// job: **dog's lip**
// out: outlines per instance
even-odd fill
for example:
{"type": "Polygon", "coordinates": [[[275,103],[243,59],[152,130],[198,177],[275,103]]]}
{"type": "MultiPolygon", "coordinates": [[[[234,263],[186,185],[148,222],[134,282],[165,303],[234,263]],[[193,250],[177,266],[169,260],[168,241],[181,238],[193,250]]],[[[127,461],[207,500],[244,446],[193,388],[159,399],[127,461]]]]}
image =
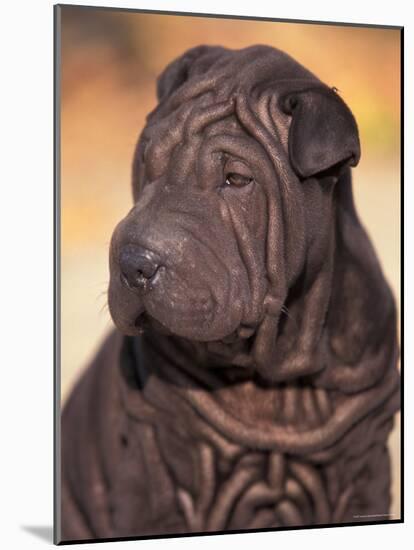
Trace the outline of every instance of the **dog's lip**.
{"type": "Polygon", "coordinates": [[[145,325],[147,321],[145,313],[145,312],[144,308],[136,317],[134,322],[134,326],[138,329],[142,329],[143,330],[145,325]]]}
{"type": "Polygon", "coordinates": [[[141,312],[136,316],[134,323],[134,327],[141,333],[150,327],[163,334],[171,335],[172,333],[168,328],[156,319],[150,315],[149,315],[147,311],[143,308],[141,312]]]}

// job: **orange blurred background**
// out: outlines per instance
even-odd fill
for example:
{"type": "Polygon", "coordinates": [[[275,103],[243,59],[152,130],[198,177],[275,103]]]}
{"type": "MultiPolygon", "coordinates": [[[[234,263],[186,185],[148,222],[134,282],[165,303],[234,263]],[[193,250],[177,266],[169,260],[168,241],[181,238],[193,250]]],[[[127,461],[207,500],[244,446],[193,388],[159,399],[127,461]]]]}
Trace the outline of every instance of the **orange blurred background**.
{"type": "MultiPolygon", "coordinates": [[[[95,352],[104,335],[113,326],[105,303],[108,280],[108,244],[114,227],[131,207],[130,173],[133,150],[147,113],[155,106],[155,78],[169,62],[189,48],[201,44],[220,45],[236,49],[259,43],[270,45],[286,51],[328,84],[337,88],[353,112],[359,125],[362,149],[361,163],[354,171],[354,193],[360,216],[374,243],[385,273],[399,305],[400,297],[400,30],[342,26],[165,15],[62,6],[61,11],[61,387],[62,400],[66,397],[74,382],[95,352]]],[[[398,421],[390,439],[393,470],[393,518],[399,518],[400,470],[400,432],[398,421]]]]}

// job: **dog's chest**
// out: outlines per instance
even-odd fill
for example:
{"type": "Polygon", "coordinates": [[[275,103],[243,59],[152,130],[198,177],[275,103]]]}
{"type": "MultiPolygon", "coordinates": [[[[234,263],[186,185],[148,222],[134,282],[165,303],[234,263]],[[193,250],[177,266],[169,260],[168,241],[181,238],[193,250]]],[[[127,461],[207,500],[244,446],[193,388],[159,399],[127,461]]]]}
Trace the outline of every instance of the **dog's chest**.
{"type": "Polygon", "coordinates": [[[352,521],[375,505],[381,513],[387,510],[387,495],[383,492],[387,477],[388,458],[385,447],[378,445],[370,449],[366,456],[355,463],[345,456],[339,456],[325,464],[308,462],[304,457],[292,456],[274,451],[258,451],[230,445],[223,450],[223,442],[213,443],[202,438],[180,441],[168,426],[157,428],[147,425],[141,425],[135,430],[140,439],[140,453],[144,460],[136,460],[132,477],[137,480],[135,485],[129,478],[124,487],[133,492],[135,500],[127,514],[131,514],[128,529],[133,530],[145,510],[145,525],[149,532],[156,532],[159,527],[164,532],[196,532],[267,528],[308,524],[326,524],[331,522],[352,521]],[[365,470],[370,464],[375,464],[375,473],[365,470]],[[378,482],[377,474],[383,475],[378,482]]]}
{"type": "MultiPolygon", "coordinates": [[[[374,447],[360,461],[351,460],[344,454],[336,453],[328,460],[310,460],[307,456],[291,455],[273,450],[264,451],[240,444],[225,437],[210,423],[206,421],[190,408],[182,407],[171,395],[170,403],[164,402],[166,408],[157,420],[148,423],[132,421],[130,425],[130,438],[133,444],[129,450],[127,463],[131,465],[131,477],[126,479],[124,487],[135,495],[136,509],[129,520],[133,523],[144,505],[148,512],[146,522],[150,530],[162,525],[172,532],[214,531],[228,529],[250,529],[305,524],[320,524],[343,521],[351,514],[356,515],[367,505],[354,500],[364,465],[375,455],[376,464],[386,479],[387,458],[382,445],[374,447]]],[[[288,431],[302,432],[305,438],[308,431],[322,423],[333,407],[329,396],[319,390],[289,386],[281,387],[276,391],[256,387],[247,383],[237,387],[221,389],[214,393],[216,403],[250,424],[256,424],[258,432],[278,423],[288,431]]],[[[375,488],[377,499],[384,499],[375,488]]]]}
{"type": "MultiPolygon", "coordinates": [[[[159,425],[156,430],[160,453],[172,480],[178,508],[185,519],[187,530],[195,531],[269,527],[297,523],[302,521],[323,523],[329,521],[329,498],[326,493],[316,511],[311,503],[305,484],[298,482],[297,477],[312,480],[319,487],[324,486],[318,468],[276,451],[262,451],[238,444],[225,438],[213,427],[196,418],[185,438],[171,426],[159,425]]],[[[324,419],[316,405],[316,397],[309,388],[305,390],[292,386],[277,389],[259,388],[250,382],[216,391],[214,396],[217,404],[249,424],[256,424],[259,431],[278,423],[288,430],[305,431],[324,419]],[[312,414],[306,415],[300,407],[304,391],[311,395],[312,414]]],[[[335,499],[337,495],[332,494],[331,498],[335,499]]]]}

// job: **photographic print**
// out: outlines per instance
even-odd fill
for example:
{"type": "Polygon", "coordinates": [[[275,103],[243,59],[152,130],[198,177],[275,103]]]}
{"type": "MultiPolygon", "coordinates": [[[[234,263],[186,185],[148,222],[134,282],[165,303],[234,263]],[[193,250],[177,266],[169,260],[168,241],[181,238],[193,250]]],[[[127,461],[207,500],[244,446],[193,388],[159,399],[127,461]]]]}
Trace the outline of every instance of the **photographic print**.
{"type": "Polygon", "coordinates": [[[351,525],[402,521],[400,412],[401,300],[401,75],[402,29],[398,27],[291,21],[59,5],[55,9],[56,281],[55,542],[63,543],[351,525]]]}

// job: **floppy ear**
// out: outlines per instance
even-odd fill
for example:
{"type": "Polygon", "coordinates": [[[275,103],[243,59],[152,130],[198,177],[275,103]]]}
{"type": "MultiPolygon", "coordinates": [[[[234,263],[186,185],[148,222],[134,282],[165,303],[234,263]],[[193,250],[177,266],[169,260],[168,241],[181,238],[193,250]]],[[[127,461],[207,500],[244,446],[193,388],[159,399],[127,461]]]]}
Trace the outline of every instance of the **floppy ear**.
{"type": "Polygon", "coordinates": [[[160,102],[168,97],[185,82],[192,76],[205,73],[218,58],[226,51],[225,48],[202,45],[188,50],[181,56],[169,64],[161,74],[157,81],[157,97],[160,102]]]}
{"type": "Polygon", "coordinates": [[[281,107],[283,112],[292,116],[289,134],[289,154],[292,167],[300,177],[306,178],[328,170],[339,168],[345,165],[356,166],[360,157],[360,148],[357,125],[351,112],[344,102],[335,91],[329,88],[315,87],[306,90],[291,92],[281,97],[281,107]]]}

